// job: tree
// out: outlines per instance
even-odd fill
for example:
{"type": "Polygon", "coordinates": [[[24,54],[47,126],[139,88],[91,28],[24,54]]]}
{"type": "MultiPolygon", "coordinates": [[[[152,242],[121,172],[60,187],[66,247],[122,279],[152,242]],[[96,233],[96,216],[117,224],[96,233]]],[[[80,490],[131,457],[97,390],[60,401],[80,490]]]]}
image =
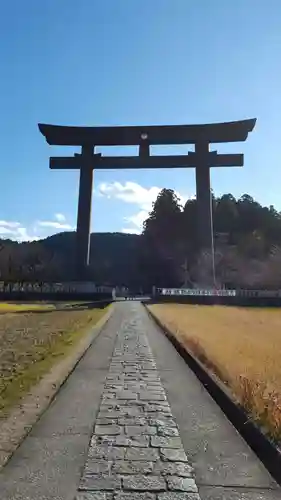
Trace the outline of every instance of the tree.
{"type": "Polygon", "coordinates": [[[172,286],[178,286],[180,279],[179,260],[181,259],[180,255],[182,252],[182,209],[179,199],[172,189],[163,189],[159,194],[147,219],[144,223],[142,238],[142,246],[143,250],[140,259],[140,267],[145,266],[148,273],[146,286],[159,285],[165,280],[172,286]]]}
{"type": "MultiPolygon", "coordinates": [[[[273,274],[272,269],[277,266],[278,258],[273,259],[270,252],[273,245],[281,245],[281,215],[272,207],[263,207],[248,194],[244,194],[240,199],[236,200],[232,194],[227,194],[217,198],[213,197],[213,217],[215,248],[215,255],[216,281],[221,284],[228,283],[245,286],[247,282],[253,287],[273,274]]],[[[147,257],[151,267],[153,261],[157,260],[154,266],[160,266],[159,271],[161,275],[160,256],[169,256],[174,266],[170,268],[179,282],[184,282],[188,275],[193,282],[199,276],[206,285],[212,283],[212,263],[209,255],[201,255],[197,243],[197,221],[196,200],[189,200],[182,211],[178,206],[173,193],[171,191],[164,196],[163,192],[144,226],[144,235],[149,235],[151,241],[158,244],[156,251],[147,257]],[[169,221],[173,221],[174,225],[171,232],[169,221]]],[[[279,271],[280,280],[281,287],[281,274],[279,271]]]]}
{"type": "Polygon", "coordinates": [[[231,243],[234,234],[237,229],[239,216],[238,212],[236,199],[230,194],[226,194],[216,200],[213,216],[214,234],[223,234],[228,233],[229,237],[229,242],[231,243]]]}

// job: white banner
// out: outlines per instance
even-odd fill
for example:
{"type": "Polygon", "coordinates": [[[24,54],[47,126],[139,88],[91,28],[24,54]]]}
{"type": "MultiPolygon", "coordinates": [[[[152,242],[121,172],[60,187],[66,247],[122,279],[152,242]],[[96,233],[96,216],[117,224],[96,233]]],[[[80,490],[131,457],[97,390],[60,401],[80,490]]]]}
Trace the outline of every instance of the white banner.
{"type": "Polygon", "coordinates": [[[236,290],[213,289],[182,289],[168,288],[164,288],[162,289],[156,289],[156,293],[160,293],[162,295],[173,295],[181,296],[179,295],[190,296],[235,296],[236,294],[236,290]]]}
{"type": "Polygon", "coordinates": [[[268,298],[281,297],[281,290],[237,290],[233,289],[229,290],[225,289],[204,289],[196,288],[190,289],[184,288],[180,289],[172,288],[155,288],[155,295],[176,296],[227,296],[252,297],[268,298]]]}

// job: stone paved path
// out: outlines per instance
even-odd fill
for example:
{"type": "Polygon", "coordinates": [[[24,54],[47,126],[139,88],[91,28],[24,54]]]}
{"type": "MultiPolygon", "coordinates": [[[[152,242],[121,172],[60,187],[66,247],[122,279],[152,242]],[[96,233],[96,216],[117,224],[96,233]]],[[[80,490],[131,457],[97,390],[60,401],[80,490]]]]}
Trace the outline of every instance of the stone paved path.
{"type": "Polygon", "coordinates": [[[95,423],[94,433],[91,439],[88,455],[76,498],[79,500],[200,500],[192,468],[188,462],[179,434],[178,428],[174,419],[157,371],[154,359],[145,332],[131,324],[119,331],[109,371],[107,375],[98,416],[95,423]]]}

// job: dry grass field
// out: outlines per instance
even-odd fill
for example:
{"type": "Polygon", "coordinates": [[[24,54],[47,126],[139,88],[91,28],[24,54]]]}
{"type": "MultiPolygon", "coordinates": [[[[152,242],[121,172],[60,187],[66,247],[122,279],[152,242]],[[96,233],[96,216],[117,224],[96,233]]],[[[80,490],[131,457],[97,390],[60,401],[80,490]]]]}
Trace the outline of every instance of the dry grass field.
{"type": "Polygon", "coordinates": [[[231,390],[234,396],[243,406],[256,422],[264,428],[274,440],[280,442],[281,438],[281,309],[251,308],[246,308],[219,306],[204,306],[173,304],[150,305],[151,310],[168,329],[179,339],[181,343],[225,383],[231,390]]]}
{"type": "Polygon", "coordinates": [[[22,304],[0,303],[0,419],[8,414],[10,408],[26,394],[32,385],[36,384],[55,362],[73,349],[83,334],[100,319],[107,309],[90,308],[84,307],[78,308],[71,304],[60,305],[52,304],[22,304]]]}

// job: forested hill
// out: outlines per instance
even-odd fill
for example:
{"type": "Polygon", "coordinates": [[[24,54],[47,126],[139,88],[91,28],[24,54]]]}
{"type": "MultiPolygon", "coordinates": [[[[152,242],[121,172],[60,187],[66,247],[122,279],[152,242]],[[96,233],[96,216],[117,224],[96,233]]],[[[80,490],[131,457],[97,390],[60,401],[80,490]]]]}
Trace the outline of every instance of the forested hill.
{"type": "MultiPolygon", "coordinates": [[[[133,234],[126,234],[116,232],[116,233],[91,233],[90,258],[90,271],[92,278],[99,283],[118,284],[126,284],[128,281],[133,283],[136,272],[137,264],[137,251],[139,244],[140,236],[133,234]]],[[[64,257],[68,259],[68,267],[74,259],[76,233],[70,233],[62,233],[49,237],[43,241],[44,247],[56,253],[61,253],[64,257]]]]}
{"type": "MultiPolygon", "coordinates": [[[[70,280],[75,278],[74,267],[75,245],[76,232],[63,232],[35,242],[19,243],[9,240],[0,240],[0,270],[2,279],[44,279],[70,280]]],[[[91,244],[89,278],[101,284],[134,284],[136,280],[137,261],[140,236],[132,234],[114,233],[93,233],[91,237],[91,244]]]]}
{"type": "MultiPolygon", "coordinates": [[[[163,189],[159,194],[147,219],[144,223],[142,235],[135,235],[119,233],[97,233],[91,235],[91,251],[88,278],[100,284],[125,285],[130,287],[148,289],[153,285],[170,287],[189,286],[198,283],[213,286],[214,282],[212,260],[208,254],[202,254],[197,244],[197,231],[196,200],[188,200],[183,207],[172,189],[163,189]]],[[[220,197],[212,199],[215,252],[215,266],[216,284],[220,286],[265,287],[281,288],[281,214],[273,206],[264,207],[247,194],[237,199],[229,193],[220,197]]],[[[55,234],[39,242],[19,243],[8,240],[0,240],[0,271],[2,280],[71,280],[75,278],[75,232],[55,234]]]]}

